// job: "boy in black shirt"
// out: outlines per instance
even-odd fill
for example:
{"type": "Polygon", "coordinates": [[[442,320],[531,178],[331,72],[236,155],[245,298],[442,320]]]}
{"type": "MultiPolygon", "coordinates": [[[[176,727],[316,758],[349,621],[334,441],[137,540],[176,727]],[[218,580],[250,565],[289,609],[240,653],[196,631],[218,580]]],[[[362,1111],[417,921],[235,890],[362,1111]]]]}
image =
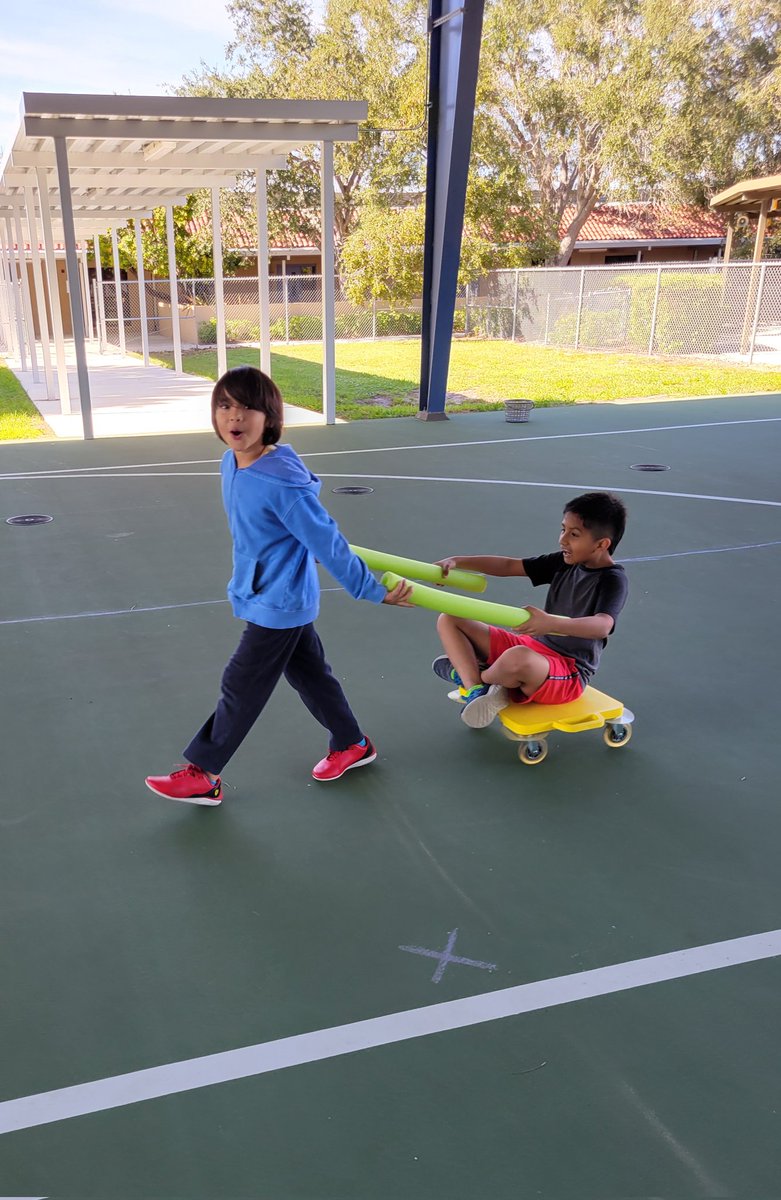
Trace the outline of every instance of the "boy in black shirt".
{"type": "Polygon", "coordinates": [[[473,729],[488,726],[500,710],[512,702],[563,703],[576,699],[591,679],[629,591],[625,572],[611,557],[625,530],[626,511],[622,502],[613,494],[596,492],[576,497],[564,507],[558,553],[529,558],[489,556],[453,556],[440,561],[444,574],[457,567],[499,577],[527,576],[533,585],[550,584],[543,610],[527,604],[530,620],[512,632],[477,621],[441,614],[436,625],[445,653],[432,664],[435,674],[458,686],[453,696],[462,703],[461,719],[473,729]]]}

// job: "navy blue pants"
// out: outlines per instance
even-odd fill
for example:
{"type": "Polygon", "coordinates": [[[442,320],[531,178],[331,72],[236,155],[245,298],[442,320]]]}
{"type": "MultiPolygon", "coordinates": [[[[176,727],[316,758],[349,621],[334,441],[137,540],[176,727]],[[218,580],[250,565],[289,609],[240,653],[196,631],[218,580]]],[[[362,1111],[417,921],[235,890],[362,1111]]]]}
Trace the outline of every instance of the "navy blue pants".
{"type": "Polygon", "coordinates": [[[341,686],[326,660],[322,643],[312,623],[291,629],[273,629],[248,623],[237,649],[225,669],[221,684],[221,696],[216,709],[184,751],[184,759],[213,774],[219,774],[244,740],[266,704],[282,675],[298,693],[309,711],[330,733],[330,750],[342,750],[360,741],[363,735],[350,708],[341,686]]]}

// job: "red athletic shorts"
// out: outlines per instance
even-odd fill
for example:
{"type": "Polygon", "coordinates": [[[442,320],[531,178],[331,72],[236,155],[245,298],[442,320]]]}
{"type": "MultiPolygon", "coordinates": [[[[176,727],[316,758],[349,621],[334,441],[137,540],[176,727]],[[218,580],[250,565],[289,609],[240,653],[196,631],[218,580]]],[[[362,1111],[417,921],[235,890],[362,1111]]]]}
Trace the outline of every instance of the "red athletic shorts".
{"type": "Polygon", "coordinates": [[[547,659],[549,663],[549,673],[547,678],[539,688],[529,697],[517,689],[512,689],[510,693],[514,703],[524,703],[532,701],[544,704],[561,704],[577,699],[582,693],[585,686],[578,673],[574,659],[559,654],[529,635],[518,634],[505,629],[491,626],[490,633],[489,665],[493,663],[508,649],[515,646],[526,646],[547,659]]]}

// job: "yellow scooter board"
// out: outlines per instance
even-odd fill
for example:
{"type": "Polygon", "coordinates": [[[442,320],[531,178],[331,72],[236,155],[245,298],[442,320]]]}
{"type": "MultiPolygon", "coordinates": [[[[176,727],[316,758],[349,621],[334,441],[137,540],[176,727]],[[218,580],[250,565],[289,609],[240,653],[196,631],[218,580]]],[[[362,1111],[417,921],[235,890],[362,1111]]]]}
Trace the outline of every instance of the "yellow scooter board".
{"type": "Polygon", "coordinates": [[[619,701],[591,687],[587,687],[577,700],[559,705],[543,705],[532,702],[525,704],[512,704],[498,713],[503,732],[509,739],[519,742],[518,755],[521,761],[528,765],[536,765],[544,760],[548,753],[547,734],[556,730],[567,733],[573,733],[604,727],[603,740],[611,749],[626,746],[631,737],[634,714],[619,701]]]}

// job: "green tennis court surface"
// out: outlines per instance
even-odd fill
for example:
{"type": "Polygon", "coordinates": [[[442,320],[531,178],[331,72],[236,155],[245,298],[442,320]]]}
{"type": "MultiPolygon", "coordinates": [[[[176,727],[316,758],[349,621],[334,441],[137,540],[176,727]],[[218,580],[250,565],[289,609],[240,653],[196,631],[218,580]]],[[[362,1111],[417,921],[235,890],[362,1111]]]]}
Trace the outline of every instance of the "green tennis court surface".
{"type": "MultiPolygon", "coordinates": [[[[777,600],[781,586],[781,408],[775,395],[673,403],[538,410],[524,427],[481,413],[434,425],[408,420],[291,431],[289,439],[323,481],[323,498],[352,543],[426,561],[454,553],[540,554],[555,548],[563,503],[585,489],[615,489],[629,506],[629,528],[617,556],[628,569],[632,593],[596,680],[637,714],[631,746],[608,751],[598,732],[551,736],[548,760],[530,769],[498,730],[468,731],[429,664],[439,650],[432,613],[355,603],[325,576],[320,629],[330,659],[379,754],[377,764],[325,786],[309,777],[327,739],[284,683],[226,773],[223,807],[201,810],[166,802],[144,789],[143,776],[168,770],[216,700],[220,674],[241,633],[224,599],[231,555],[217,476],[221,446],[210,436],[0,446],[2,723],[2,920],[0,1194],[10,1196],[305,1200],[465,1200],[478,1197],[774,1196],[781,1173],[778,992],[781,985],[781,923],[777,600]],[[51,515],[48,524],[8,526],[7,517],[51,515]],[[369,494],[335,494],[337,487],[371,487],[369,494]]],[[[509,604],[543,601],[524,581],[490,580],[486,598],[509,604]]]]}

